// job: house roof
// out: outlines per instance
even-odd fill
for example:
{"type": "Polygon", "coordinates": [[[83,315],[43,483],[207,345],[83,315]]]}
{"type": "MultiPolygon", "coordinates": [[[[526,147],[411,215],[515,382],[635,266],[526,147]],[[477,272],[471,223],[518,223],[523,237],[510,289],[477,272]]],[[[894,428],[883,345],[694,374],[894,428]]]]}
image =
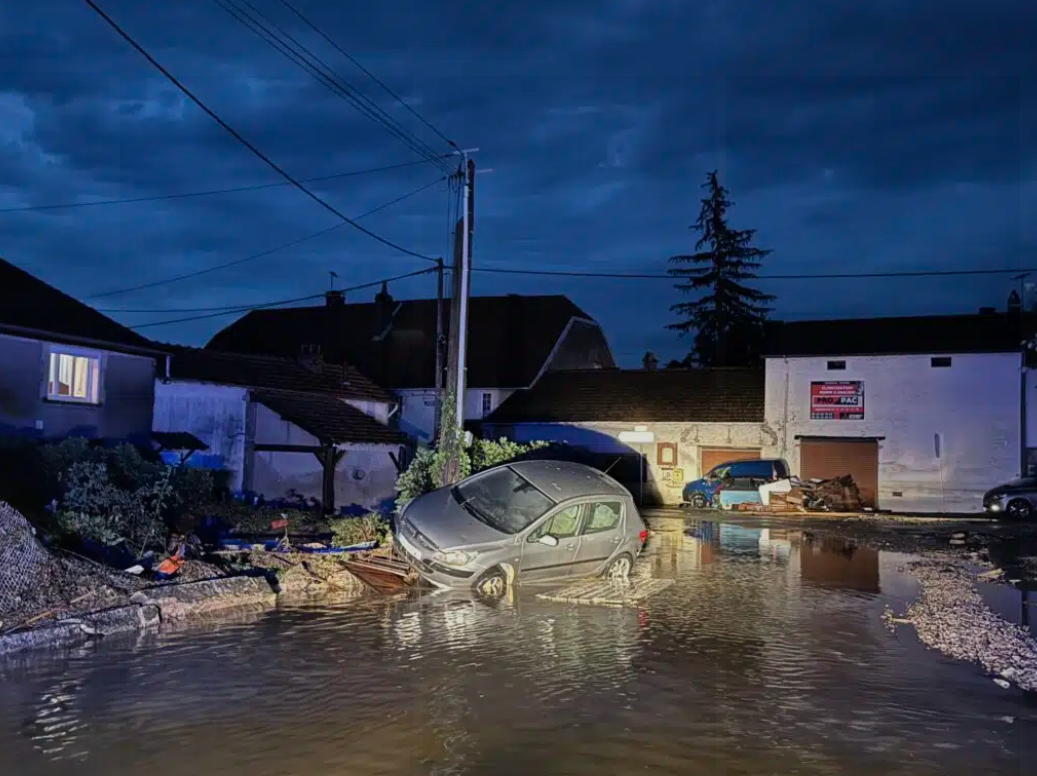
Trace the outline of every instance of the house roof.
{"type": "Polygon", "coordinates": [[[27,272],[0,258],[0,330],[42,338],[49,334],[55,341],[74,343],[91,343],[101,346],[111,345],[113,349],[154,350],[154,344],[146,338],[27,272]]]}
{"type": "Polygon", "coordinates": [[[343,398],[391,403],[395,400],[386,392],[353,367],[325,363],[310,368],[294,360],[264,356],[236,354],[172,345],[162,346],[171,354],[170,377],[175,380],[193,381],[253,388],[329,394],[343,398]]]}
{"type": "Polygon", "coordinates": [[[1034,316],[1004,313],[982,313],[967,315],[918,316],[784,322],[775,322],[767,324],[765,354],[771,356],[832,356],[1004,352],[1020,352],[1022,342],[1034,328],[1034,316]]]}
{"type": "Polygon", "coordinates": [[[253,399],[267,407],[285,419],[313,435],[326,444],[348,443],[359,444],[405,444],[409,441],[404,434],[381,423],[340,399],[331,395],[312,393],[306,394],[289,391],[262,390],[253,392],[253,399]]]}
{"type": "Polygon", "coordinates": [[[499,406],[484,422],[491,423],[620,421],[625,422],[762,422],[764,417],[764,374],[762,369],[690,369],[636,370],[609,369],[547,372],[531,389],[516,392],[499,406]]]}
{"type": "MultiPolygon", "coordinates": [[[[429,388],[435,385],[437,310],[436,299],[394,300],[383,303],[348,303],[338,306],[298,307],[252,311],[215,335],[207,346],[218,350],[296,357],[304,347],[319,346],[326,361],[351,363],[380,384],[392,389],[429,388]]],[[[532,385],[572,318],[592,320],[589,315],[564,296],[507,296],[476,296],[470,298],[467,384],[473,387],[522,387],[532,385]]],[[[450,329],[449,301],[443,304],[444,337],[450,329]]]]}

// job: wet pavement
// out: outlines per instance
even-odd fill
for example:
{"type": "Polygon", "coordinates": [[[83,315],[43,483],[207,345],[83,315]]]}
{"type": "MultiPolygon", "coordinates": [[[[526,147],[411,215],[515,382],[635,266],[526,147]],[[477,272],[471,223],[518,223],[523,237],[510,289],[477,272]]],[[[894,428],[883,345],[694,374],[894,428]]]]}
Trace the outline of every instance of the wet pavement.
{"type": "MultiPolygon", "coordinates": [[[[909,557],[760,523],[726,523],[659,517],[641,573],[676,582],[657,594],[622,608],[538,600],[535,587],[493,606],[457,595],[284,606],[199,627],[136,636],[61,655],[33,653],[0,664],[0,745],[4,776],[80,775],[343,776],[350,774],[749,774],[1021,774],[1037,762],[1037,705],[1017,691],[1002,690],[978,669],[926,650],[909,631],[888,632],[881,619],[887,605],[902,612],[918,588],[904,569],[909,557]]],[[[1001,587],[1006,617],[1017,603],[1001,587]]]]}

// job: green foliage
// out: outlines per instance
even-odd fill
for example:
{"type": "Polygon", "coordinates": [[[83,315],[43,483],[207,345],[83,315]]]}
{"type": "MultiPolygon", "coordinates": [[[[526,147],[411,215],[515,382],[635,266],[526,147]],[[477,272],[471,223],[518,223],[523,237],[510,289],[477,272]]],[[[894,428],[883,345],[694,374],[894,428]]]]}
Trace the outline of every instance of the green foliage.
{"type": "Polygon", "coordinates": [[[57,513],[59,525],[65,533],[109,545],[128,543],[133,550],[142,551],[152,545],[161,543],[166,533],[164,515],[170,495],[171,468],[167,467],[159,469],[155,476],[140,480],[133,489],[122,488],[113,480],[109,467],[104,463],[81,461],[72,464],[60,477],[66,490],[58,505],[57,513]]]}
{"type": "Polygon", "coordinates": [[[694,346],[683,366],[744,366],[758,363],[763,337],[763,324],[769,310],[765,304],[775,298],[745,284],[755,279],[762,259],[772,251],[752,246],[756,230],[734,230],[727,224],[727,211],[733,204],[714,171],[709,173],[704,187],[709,195],[703,199],[699,216],[692,229],[700,233],[693,254],[672,256],[670,262],[678,265],[668,271],[673,277],[684,279],[675,286],[681,293],[698,295],[697,300],[671,305],[671,310],[683,319],[667,327],[683,335],[695,331],[694,346]]]}
{"type": "Polygon", "coordinates": [[[215,504],[206,508],[206,514],[221,519],[230,526],[234,534],[245,535],[283,533],[283,528],[272,532],[271,523],[283,519],[288,519],[288,531],[295,533],[325,533],[330,530],[328,518],[318,510],[298,509],[268,506],[257,506],[236,503],[215,504]]]}
{"type": "Polygon", "coordinates": [[[382,516],[375,514],[370,514],[363,517],[345,517],[331,520],[330,525],[334,544],[341,547],[373,541],[384,541],[389,534],[389,524],[382,516]]]}

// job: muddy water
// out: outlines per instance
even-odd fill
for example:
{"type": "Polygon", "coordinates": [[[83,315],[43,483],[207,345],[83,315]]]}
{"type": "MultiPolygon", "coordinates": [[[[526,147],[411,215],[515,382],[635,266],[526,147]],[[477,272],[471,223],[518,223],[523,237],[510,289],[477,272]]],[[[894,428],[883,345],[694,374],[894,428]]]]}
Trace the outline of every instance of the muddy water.
{"type": "Polygon", "coordinates": [[[106,643],[90,650],[0,664],[0,754],[4,776],[147,774],[151,776],[343,776],[351,774],[794,774],[1020,774],[1037,762],[1037,716],[1033,706],[966,666],[938,658],[907,637],[895,638],[881,627],[880,616],[887,602],[898,608],[915,592],[899,557],[829,543],[809,544],[794,533],[679,520],[661,520],[642,572],[678,581],[637,608],[617,609],[540,602],[529,590],[493,607],[461,597],[433,596],[402,602],[369,601],[286,607],[199,629],[172,631],[106,643]]]}

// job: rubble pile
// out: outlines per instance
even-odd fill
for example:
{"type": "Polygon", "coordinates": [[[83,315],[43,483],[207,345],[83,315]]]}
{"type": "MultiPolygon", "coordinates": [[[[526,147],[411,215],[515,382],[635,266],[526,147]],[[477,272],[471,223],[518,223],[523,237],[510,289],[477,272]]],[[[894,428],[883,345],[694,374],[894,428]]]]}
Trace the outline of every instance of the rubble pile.
{"type": "Polygon", "coordinates": [[[915,626],[920,641],[952,658],[978,663],[983,666],[1000,686],[1007,688],[1013,684],[1027,691],[1037,690],[1037,641],[1024,629],[1001,618],[986,605],[975,588],[975,575],[956,560],[927,559],[911,564],[911,572],[921,583],[921,598],[908,609],[905,619],[897,619],[888,611],[886,617],[888,623],[906,622],[915,626]]]}
{"type": "Polygon", "coordinates": [[[286,552],[252,552],[249,557],[249,563],[253,568],[269,570],[277,574],[280,590],[285,593],[308,594],[326,593],[331,591],[352,592],[364,590],[364,586],[348,569],[345,564],[345,556],[323,555],[286,552]]]}
{"type": "Polygon", "coordinates": [[[792,489],[788,493],[775,492],[770,495],[770,505],[773,509],[783,511],[802,511],[858,512],[863,510],[864,506],[859,489],[851,475],[824,480],[807,480],[792,479],[792,489]]]}

